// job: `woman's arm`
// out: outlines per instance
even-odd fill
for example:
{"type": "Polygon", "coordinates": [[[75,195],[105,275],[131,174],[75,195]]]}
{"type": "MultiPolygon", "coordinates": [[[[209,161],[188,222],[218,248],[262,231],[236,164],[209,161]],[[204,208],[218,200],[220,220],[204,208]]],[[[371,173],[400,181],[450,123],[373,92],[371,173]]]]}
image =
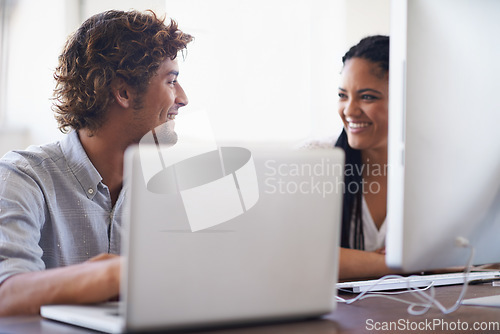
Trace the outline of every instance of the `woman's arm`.
{"type": "Polygon", "coordinates": [[[62,304],[66,303],[77,304],[89,303],[106,301],[119,295],[120,274],[122,258],[117,256],[107,255],[100,255],[88,261],[75,265],[36,272],[31,272],[14,275],[4,281],[0,286],[0,316],[17,315],[38,314],[42,305],[53,304],[62,304]]]}
{"type": "Polygon", "coordinates": [[[370,252],[360,250],[344,248],[340,248],[339,279],[344,280],[348,279],[367,278],[376,278],[393,273],[386,265],[384,252],[381,250],[370,252]]]}

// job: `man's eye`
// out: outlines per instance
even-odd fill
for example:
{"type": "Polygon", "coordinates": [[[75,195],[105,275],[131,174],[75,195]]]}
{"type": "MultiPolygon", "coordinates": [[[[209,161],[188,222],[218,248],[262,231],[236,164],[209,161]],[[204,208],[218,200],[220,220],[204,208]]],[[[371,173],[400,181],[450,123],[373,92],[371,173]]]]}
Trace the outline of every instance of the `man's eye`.
{"type": "Polygon", "coordinates": [[[371,95],[363,95],[362,98],[364,100],[375,100],[376,98],[375,96],[371,95]]]}
{"type": "Polygon", "coordinates": [[[169,84],[175,85],[177,82],[177,80],[171,80],[173,81],[168,81],[168,85],[169,84]]]}
{"type": "Polygon", "coordinates": [[[338,93],[339,98],[342,99],[346,98],[347,97],[346,94],[342,93],[338,93]]]}

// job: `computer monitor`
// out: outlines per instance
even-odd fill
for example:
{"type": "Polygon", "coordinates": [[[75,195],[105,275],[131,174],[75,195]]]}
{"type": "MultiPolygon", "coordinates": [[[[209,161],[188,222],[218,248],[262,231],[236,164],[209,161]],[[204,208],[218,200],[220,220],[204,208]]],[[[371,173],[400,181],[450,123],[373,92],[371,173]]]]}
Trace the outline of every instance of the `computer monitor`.
{"type": "Polygon", "coordinates": [[[391,30],[389,92],[389,159],[386,261],[389,267],[411,272],[466,265],[470,250],[456,246],[456,239],[463,236],[476,251],[474,264],[500,262],[500,12],[500,0],[393,0],[391,4],[391,30]]]}

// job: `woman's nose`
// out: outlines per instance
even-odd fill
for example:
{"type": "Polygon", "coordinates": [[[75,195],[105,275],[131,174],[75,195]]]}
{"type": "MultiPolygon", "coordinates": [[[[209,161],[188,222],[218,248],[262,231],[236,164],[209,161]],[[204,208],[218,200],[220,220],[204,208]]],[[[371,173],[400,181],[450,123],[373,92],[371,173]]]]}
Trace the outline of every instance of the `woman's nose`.
{"type": "Polygon", "coordinates": [[[352,100],[350,100],[345,103],[343,112],[344,116],[348,117],[350,116],[355,117],[353,116],[358,116],[362,114],[362,111],[359,105],[354,101],[352,100]]]}

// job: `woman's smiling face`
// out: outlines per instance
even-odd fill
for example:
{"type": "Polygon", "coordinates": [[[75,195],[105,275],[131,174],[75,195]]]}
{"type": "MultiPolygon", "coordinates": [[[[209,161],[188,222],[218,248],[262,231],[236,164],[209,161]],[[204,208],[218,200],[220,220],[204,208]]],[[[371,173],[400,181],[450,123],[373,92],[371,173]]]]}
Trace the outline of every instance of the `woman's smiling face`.
{"type": "Polygon", "coordinates": [[[351,58],[345,62],[342,72],[339,90],[338,94],[339,98],[338,111],[347,133],[349,145],[353,148],[358,150],[387,149],[388,121],[388,73],[382,70],[377,63],[361,58],[351,58]]]}

